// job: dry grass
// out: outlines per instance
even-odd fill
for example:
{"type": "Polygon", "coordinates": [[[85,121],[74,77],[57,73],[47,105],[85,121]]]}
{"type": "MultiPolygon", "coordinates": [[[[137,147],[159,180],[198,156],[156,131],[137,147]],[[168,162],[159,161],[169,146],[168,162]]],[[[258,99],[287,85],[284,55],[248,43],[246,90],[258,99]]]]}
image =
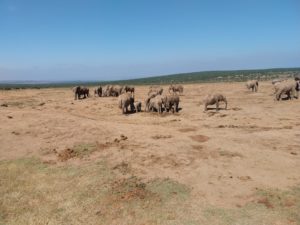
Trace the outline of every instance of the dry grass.
{"type": "MultiPolygon", "coordinates": [[[[164,223],[168,214],[165,210],[175,203],[182,203],[189,197],[189,190],[184,186],[169,179],[164,180],[156,179],[145,182],[135,176],[125,177],[119,177],[103,162],[99,162],[84,166],[79,167],[73,166],[49,167],[42,163],[38,160],[32,158],[10,161],[0,162],[0,178],[1,182],[0,189],[1,200],[0,211],[0,224],[76,224],[123,224],[140,224],[143,222],[150,222],[153,224],[159,224],[164,223]]],[[[171,209],[172,213],[176,209],[171,209]]]]}
{"type": "MultiPolygon", "coordinates": [[[[21,224],[117,224],[143,225],[154,224],[222,225],[299,224],[300,145],[299,118],[300,105],[299,100],[275,102],[271,95],[273,88],[270,82],[261,82],[259,92],[251,94],[242,83],[197,84],[185,85],[184,94],[180,96],[180,112],[175,114],[163,112],[163,116],[144,112],[124,116],[118,108],[116,98],[106,98],[92,97],[76,102],[70,88],[34,90],[14,90],[1,92],[1,105],[8,105],[0,108],[0,225],[21,224]],[[217,90],[225,94],[229,102],[229,110],[203,112],[203,105],[198,105],[202,98],[211,90],[217,90]]],[[[135,95],[136,100],[143,101],[148,91],[148,86],[137,86],[135,95]]]]}
{"type": "Polygon", "coordinates": [[[300,187],[288,191],[270,190],[258,190],[253,199],[243,206],[228,208],[222,208],[193,201],[190,195],[190,189],[184,185],[170,179],[154,179],[145,181],[135,176],[119,176],[104,162],[97,162],[83,166],[48,166],[33,158],[9,161],[1,161],[0,166],[0,178],[1,182],[0,189],[1,200],[0,209],[0,224],[12,225],[21,224],[28,224],[32,225],[39,224],[217,224],[223,225],[230,224],[300,224],[300,187]]]}

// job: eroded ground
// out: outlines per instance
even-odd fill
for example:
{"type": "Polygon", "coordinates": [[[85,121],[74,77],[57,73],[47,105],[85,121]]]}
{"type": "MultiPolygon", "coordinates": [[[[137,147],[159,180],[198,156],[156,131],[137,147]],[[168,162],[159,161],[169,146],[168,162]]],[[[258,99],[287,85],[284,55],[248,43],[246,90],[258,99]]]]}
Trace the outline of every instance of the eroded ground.
{"type": "MultiPolygon", "coordinates": [[[[300,224],[300,100],[274,102],[272,85],[268,81],[260,84],[258,93],[250,93],[242,83],[225,83],[184,85],[184,93],[180,99],[180,112],[176,114],[142,113],[123,115],[117,105],[117,98],[109,97],[105,98],[91,97],[87,99],[75,101],[71,88],[58,89],[0,91],[0,104],[7,104],[0,108],[0,198],[0,224],[57,224],[300,224]],[[204,113],[201,101],[206,94],[215,90],[225,94],[229,102],[228,109],[216,113],[214,109],[204,113]]],[[[148,86],[137,86],[135,96],[136,100],[144,101],[148,86]]]]}

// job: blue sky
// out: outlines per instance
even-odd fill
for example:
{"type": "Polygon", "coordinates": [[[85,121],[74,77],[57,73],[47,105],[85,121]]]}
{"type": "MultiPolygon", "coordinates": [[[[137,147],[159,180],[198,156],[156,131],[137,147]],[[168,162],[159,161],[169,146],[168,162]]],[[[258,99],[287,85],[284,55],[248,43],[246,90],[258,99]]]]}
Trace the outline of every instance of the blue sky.
{"type": "Polygon", "coordinates": [[[204,1],[198,0],[102,0],[0,0],[0,80],[100,80],[125,79],[155,75],[208,70],[218,70],[284,67],[300,67],[300,0],[208,0],[204,1]]]}

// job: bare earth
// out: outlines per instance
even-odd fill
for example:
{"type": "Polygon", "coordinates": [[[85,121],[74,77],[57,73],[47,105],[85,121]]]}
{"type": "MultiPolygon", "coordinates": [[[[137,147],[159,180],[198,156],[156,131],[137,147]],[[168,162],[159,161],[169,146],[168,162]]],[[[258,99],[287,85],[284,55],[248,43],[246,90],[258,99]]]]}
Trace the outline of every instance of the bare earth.
{"type": "MultiPolygon", "coordinates": [[[[273,190],[277,192],[287,192],[300,187],[300,100],[274,102],[273,89],[271,82],[261,82],[257,93],[248,92],[243,83],[221,83],[184,85],[184,93],[180,97],[180,110],[178,114],[166,113],[161,114],[141,112],[136,114],[122,115],[117,103],[117,98],[111,97],[100,98],[93,96],[87,99],[75,101],[71,88],[54,89],[0,91],[0,104],[6,103],[9,107],[0,107],[0,158],[3,167],[2,172],[15,169],[11,165],[18,159],[35,158],[48,168],[61,170],[68,168],[86,169],[100,162],[105,162],[107,167],[119,180],[135,177],[144,183],[159,179],[168,179],[189,189],[186,199],[176,201],[187,206],[187,213],[181,209],[172,211],[166,218],[162,217],[157,221],[155,214],[152,218],[145,218],[136,212],[122,211],[119,217],[113,214],[102,221],[94,203],[87,211],[92,211],[91,215],[83,220],[72,221],[72,211],[67,211],[71,206],[59,206],[66,211],[58,212],[48,212],[43,216],[35,212],[16,214],[6,206],[16,201],[8,189],[2,188],[10,183],[5,181],[2,185],[0,216],[5,224],[47,224],[65,224],[92,224],[273,224],[300,224],[300,219],[298,213],[288,213],[299,210],[299,200],[292,191],[291,206],[278,209],[287,211],[285,215],[278,216],[273,213],[277,206],[269,195],[261,197],[256,193],[260,190],[273,190]],[[213,108],[204,114],[201,101],[205,95],[215,90],[224,94],[228,100],[228,109],[216,112],[213,108]],[[265,212],[257,222],[255,213],[250,214],[249,204],[255,204],[256,210],[265,212]],[[243,208],[246,213],[227,211],[243,208]],[[81,152],[76,152],[77,146],[82,146],[81,152]],[[48,214],[57,215],[49,219],[48,214]],[[219,209],[211,212],[207,209],[219,209]]],[[[136,86],[135,99],[144,102],[149,86],[136,86]]],[[[76,176],[77,182],[92,182],[96,175],[88,171],[85,175],[76,176]]],[[[88,185],[83,188],[93,196],[94,191],[103,187],[95,184],[90,190],[88,185]]],[[[55,202],[59,204],[74,197],[69,196],[55,202]]],[[[145,212],[155,212],[156,202],[152,208],[145,208],[145,212]]],[[[62,178],[59,172],[49,183],[62,178]]],[[[47,200],[39,199],[37,204],[47,205],[47,200]]],[[[44,173],[34,170],[38,177],[44,173]]],[[[79,218],[86,211],[78,211],[79,218]]],[[[39,181],[35,179],[36,185],[40,185],[39,181]]],[[[132,197],[123,197],[123,201],[132,197]]],[[[22,189],[18,189],[18,193],[22,193],[22,189]]],[[[20,172],[27,169],[26,165],[20,172]]],[[[7,175],[2,180],[9,179],[7,175]]],[[[83,198],[83,205],[87,201],[83,198]]],[[[116,209],[112,207],[110,213],[116,209]]]]}

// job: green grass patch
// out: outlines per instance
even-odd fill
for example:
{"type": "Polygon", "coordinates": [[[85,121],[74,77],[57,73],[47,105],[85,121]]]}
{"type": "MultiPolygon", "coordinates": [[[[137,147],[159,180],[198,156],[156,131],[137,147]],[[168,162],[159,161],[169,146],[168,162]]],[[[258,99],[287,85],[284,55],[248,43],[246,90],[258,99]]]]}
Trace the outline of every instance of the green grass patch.
{"type": "Polygon", "coordinates": [[[177,198],[173,198],[172,187],[179,193],[183,192],[187,199],[188,194],[182,185],[170,180],[158,180],[146,182],[137,177],[125,177],[116,175],[113,170],[107,166],[105,162],[99,162],[83,166],[62,166],[58,167],[45,165],[35,158],[4,161],[0,162],[0,194],[1,198],[0,207],[0,224],[12,225],[19,224],[92,224],[122,224],[125,220],[125,224],[169,224],[170,219],[180,218],[178,215],[181,211],[178,203],[185,200],[177,198]]]}

